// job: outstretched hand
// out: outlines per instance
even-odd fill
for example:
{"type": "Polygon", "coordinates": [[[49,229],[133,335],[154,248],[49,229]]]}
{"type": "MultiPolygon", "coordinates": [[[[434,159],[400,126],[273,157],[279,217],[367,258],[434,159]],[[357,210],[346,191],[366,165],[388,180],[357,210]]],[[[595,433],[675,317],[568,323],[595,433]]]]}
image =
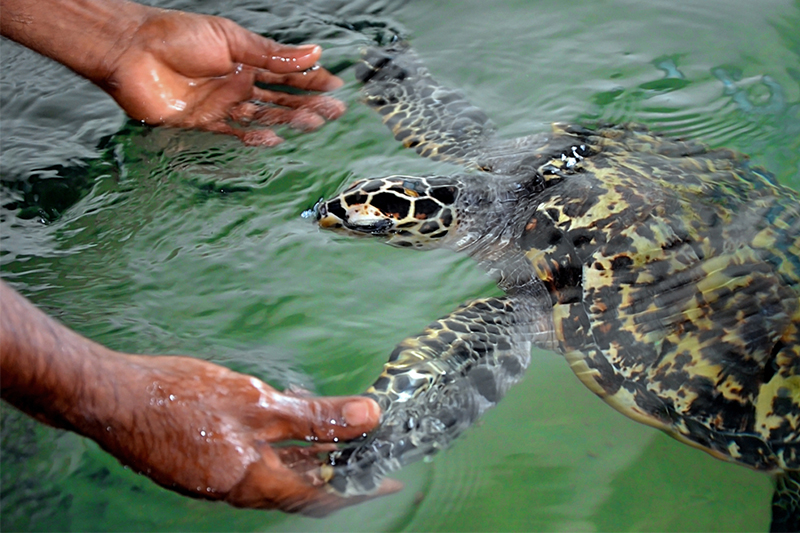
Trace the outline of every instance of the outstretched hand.
{"type": "MultiPolygon", "coordinates": [[[[168,489],[197,497],[225,501],[238,507],[271,508],[319,516],[368,498],[341,498],[326,486],[319,471],[326,453],[337,441],[352,440],[373,429],[381,419],[377,403],[363,396],[317,398],[281,393],[257,379],[202,360],[187,357],[131,355],[113,351],[83,337],[50,318],[0,280],[0,393],[3,399],[41,421],[89,437],[122,462],[168,489]]],[[[387,480],[371,498],[400,489],[400,483],[387,480]]]]}
{"type": "MultiPolygon", "coordinates": [[[[272,508],[320,516],[344,506],[362,502],[365,498],[342,498],[326,488],[319,474],[320,452],[332,450],[335,442],[356,438],[371,430],[379,421],[380,410],[374,401],[361,397],[314,398],[281,393],[256,379],[198,359],[182,357],[127,356],[128,376],[136,376],[123,391],[117,390],[117,398],[124,406],[120,413],[130,413],[129,425],[123,422],[118,430],[112,426],[101,445],[125,463],[149,476],[162,485],[195,496],[224,500],[232,505],[251,508],[272,508]],[[311,446],[293,445],[272,448],[272,444],[290,441],[311,442],[311,446]]],[[[387,481],[373,497],[399,490],[399,482],[387,481]]]]}
{"type": "Polygon", "coordinates": [[[108,57],[108,71],[102,79],[93,80],[107,91],[131,117],[149,124],[199,129],[235,135],[248,145],[272,146],[283,141],[278,135],[266,128],[247,129],[231,124],[267,126],[282,123],[304,131],[315,130],[327,120],[338,118],[345,110],[344,104],[328,96],[309,94],[292,94],[261,89],[255,86],[256,81],[272,85],[283,85],[306,91],[329,91],[342,85],[341,80],[316,64],[321,54],[320,46],[313,45],[297,47],[283,45],[248,31],[226,18],[150,8],[127,44],[116,57],[108,57]]]}

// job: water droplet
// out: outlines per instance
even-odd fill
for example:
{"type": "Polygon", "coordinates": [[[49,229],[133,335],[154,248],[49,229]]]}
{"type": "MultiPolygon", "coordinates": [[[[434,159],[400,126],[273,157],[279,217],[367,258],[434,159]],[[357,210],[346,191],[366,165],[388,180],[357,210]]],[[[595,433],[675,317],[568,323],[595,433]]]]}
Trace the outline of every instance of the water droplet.
{"type": "Polygon", "coordinates": [[[176,397],[172,394],[169,395],[169,400],[172,401],[174,401],[176,397]]]}
{"type": "Polygon", "coordinates": [[[206,436],[206,432],[205,430],[201,430],[200,433],[201,436],[204,437],[206,436]]]}

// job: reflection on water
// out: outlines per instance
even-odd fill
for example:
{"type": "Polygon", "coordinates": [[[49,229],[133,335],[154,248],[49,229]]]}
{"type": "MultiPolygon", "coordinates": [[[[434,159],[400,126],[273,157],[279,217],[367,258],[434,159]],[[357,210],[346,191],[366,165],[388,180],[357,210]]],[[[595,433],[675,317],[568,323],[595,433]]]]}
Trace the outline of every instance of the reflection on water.
{"type": "MultiPolygon", "coordinates": [[[[3,78],[0,84],[2,203],[0,234],[2,275],[33,301],[75,329],[112,348],[145,353],[191,353],[257,375],[280,387],[295,383],[318,393],[341,394],[363,391],[373,380],[394,344],[467,299],[495,293],[492,283],[469,260],[437,252],[417,254],[319,233],[298,217],[302,210],[354,178],[395,173],[426,174],[453,170],[404,152],[358,99],[351,66],[361,46],[404,32],[439,79],[461,89],[511,137],[546,131],[554,120],[640,121],[670,133],[684,134],[745,152],[785,183],[800,190],[800,6],[795,2],[609,2],[568,6],[554,0],[532,3],[508,0],[488,8],[482,3],[322,2],[172,2],[160,4],[228,16],[250,28],[292,42],[315,40],[327,48],[323,60],[349,83],[337,93],[351,108],[345,116],[312,135],[289,134],[285,144],[273,150],[248,149],[225,137],[127,125],[111,100],[54,64],[2,41],[3,78]],[[56,178],[80,193],[71,207],[48,198],[62,186],[44,182],[56,178]],[[38,176],[21,184],[8,181],[38,176]]],[[[431,463],[418,463],[397,475],[408,487],[400,494],[341,512],[325,521],[231,508],[176,496],[123,468],[88,441],[35,424],[2,405],[2,529],[141,530],[766,530],[771,487],[766,477],[713,459],[616,414],[577,383],[564,361],[550,353],[536,352],[527,376],[484,421],[431,463]]]]}

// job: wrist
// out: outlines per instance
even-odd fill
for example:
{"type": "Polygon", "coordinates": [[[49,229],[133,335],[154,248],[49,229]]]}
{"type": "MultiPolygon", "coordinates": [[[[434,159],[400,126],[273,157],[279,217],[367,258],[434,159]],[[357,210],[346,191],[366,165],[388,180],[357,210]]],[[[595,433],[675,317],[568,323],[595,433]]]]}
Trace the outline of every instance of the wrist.
{"type": "Polygon", "coordinates": [[[149,13],[158,9],[122,0],[0,0],[0,27],[2,35],[55,60],[97,84],[107,77],[117,56],[125,49],[135,33],[149,13]]]}
{"type": "Polygon", "coordinates": [[[68,425],[66,428],[93,439],[106,448],[104,440],[110,437],[108,428],[113,425],[118,431],[123,424],[127,429],[130,425],[123,419],[127,413],[121,407],[127,400],[132,383],[138,381],[138,376],[128,359],[132,356],[110,350],[87,340],[92,345],[90,349],[81,352],[80,385],[70,399],[58,407],[68,425]]]}

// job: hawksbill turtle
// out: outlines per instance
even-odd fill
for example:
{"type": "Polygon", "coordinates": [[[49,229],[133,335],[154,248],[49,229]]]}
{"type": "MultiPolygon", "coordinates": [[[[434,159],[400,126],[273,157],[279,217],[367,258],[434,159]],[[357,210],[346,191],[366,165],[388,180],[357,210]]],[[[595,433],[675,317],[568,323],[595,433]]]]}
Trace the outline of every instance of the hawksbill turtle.
{"type": "Polygon", "coordinates": [[[459,164],[468,171],[450,176],[391,176],[359,180],[309,211],[320,227],[349,234],[383,237],[390,245],[419,249],[442,247],[471,255],[494,276],[505,295],[471,301],[396,346],[379,377],[366,394],[379,402],[384,412],[380,426],[365,438],[331,454],[322,472],[332,490],[344,495],[370,493],[384,474],[447,446],[522,377],[535,346],[561,353],[582,383],[618,411],[720,458],[769,473],[775,478],[772,530],[800,529],[800,197],[734,151],[710,148],[698,142],[664,138],[636,125],[584,127],[556,124],[550,133],[509,140],[498,138],[488,117],[457,91],[441,86],[404,42],[383,49],[368,49],[356,69],[366,103],[379,113],[398,141],[425,157],[459,164]]]}

